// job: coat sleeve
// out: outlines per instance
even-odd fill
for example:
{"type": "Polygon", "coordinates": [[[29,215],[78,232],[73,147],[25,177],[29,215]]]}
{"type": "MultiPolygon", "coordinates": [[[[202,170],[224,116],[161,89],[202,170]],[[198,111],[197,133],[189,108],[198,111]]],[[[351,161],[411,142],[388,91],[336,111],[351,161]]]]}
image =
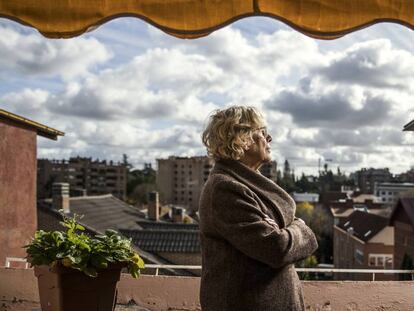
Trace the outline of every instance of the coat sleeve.
{"type": "Polygon", "coordinates": [[[309,227],[303,222],[296,219],[287,227],[282,229],[264,213],[260,209],[250,190],[239,183],[232,181],[219,181],[213,189],[212,200],[212,218],[216,229],[220,235],[236,248],[247,256],[262,262],[274,268],[279,268],[292,263],[296,262],[309,256],[316,250],[318,246],[315,235],[309,227]]]}

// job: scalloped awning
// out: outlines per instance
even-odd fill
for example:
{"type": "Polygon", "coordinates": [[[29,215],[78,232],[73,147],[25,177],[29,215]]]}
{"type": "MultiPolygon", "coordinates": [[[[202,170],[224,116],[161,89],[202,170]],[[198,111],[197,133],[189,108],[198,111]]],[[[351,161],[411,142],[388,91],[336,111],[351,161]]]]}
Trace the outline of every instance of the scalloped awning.
{"type": "Polygon", "coordinates": [[[124,16],[132,16],[142,19],[169,34],[181,38],[195,38],[204,36],[239,19],[250,16],[268,16],[281,21],[309,36],[321,39],[334,39],[351,32],[379,22],[395,22],[413,28],[414,20],[414,5],[412,0],[233,0],[0,0],[0,17],[8,18],[35,28],[46,37],[53,38],[67,38],[77,36],[102,24],[112,19],[124,16]]]}

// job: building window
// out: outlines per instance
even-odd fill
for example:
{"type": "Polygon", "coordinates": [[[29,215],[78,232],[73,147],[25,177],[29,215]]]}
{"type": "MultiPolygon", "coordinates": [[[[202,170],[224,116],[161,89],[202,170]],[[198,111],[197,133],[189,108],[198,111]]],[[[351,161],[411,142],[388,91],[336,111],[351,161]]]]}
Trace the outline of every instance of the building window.
{"type": "Polygon", "coordinates": [[[359,250],[360,249],[355,249],[355,254],[354,254],[356,262],[360,263],[358,264],[363,264],[364,262],[364,255],[363,251],[359,250]]]}
{"type": "Polygon", "coordinates": [[[388,269],[392,269],[393,265],[393,255],[389,254],[369,254],[369,263],[368,261],[369,266],[378,266],[383,267],[388,269]]]}

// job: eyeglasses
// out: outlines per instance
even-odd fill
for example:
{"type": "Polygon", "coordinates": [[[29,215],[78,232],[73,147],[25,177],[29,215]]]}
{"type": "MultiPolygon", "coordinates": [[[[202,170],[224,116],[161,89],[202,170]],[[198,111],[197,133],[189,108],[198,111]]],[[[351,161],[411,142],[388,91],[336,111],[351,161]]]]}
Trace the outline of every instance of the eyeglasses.
{"type": "Polygon", "coordinates": [[[259,130],[265,138],[268,136],[267,128],[266,127],[262,127],[255,130],[259,130]]]}
{"type": "Polygon", "coordinates": [[[272,139],[272,138],[267,131],[267,128],[266,127],[262,127],[254,129],[260,131],[263,136],[266,140],[266,141],[270,142],[272,139]]]}

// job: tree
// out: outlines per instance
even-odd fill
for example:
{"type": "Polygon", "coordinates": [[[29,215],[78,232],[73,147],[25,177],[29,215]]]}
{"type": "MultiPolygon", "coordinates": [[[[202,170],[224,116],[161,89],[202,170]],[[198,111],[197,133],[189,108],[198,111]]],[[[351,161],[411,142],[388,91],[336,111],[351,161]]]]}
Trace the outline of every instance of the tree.
{"type": "Polygon", "coordinates": [[[332,225],[329,220],[329,218],[325,210],[322,209],[319,205],[315,207],[315,206],[307,202],[303,202],[298,204],[296,208],[296,216],[304,220],[306,224],[310,227],[315,234],[319,246],[314,254],[316,257],[318,262],[328,263],[332,262],[331,258],[333,253],[332,244],[332,225]]]}
{"type": "Polygon", "coordinates": [[[156,191],[156,172],[149,164],[145,164],[144,169],[136,169],[128,173],[127,194],[128,200],[132,205],[137,203],[142,204],[147,204],[147,192],[156,191]]]}
{"type": "Polygon", "coordinates": [[[301,178],[296,181],[295,184],[295,185],[299,192],[319,192],[318,185],[316,182],[310,182],[303,172],[301,178]]]}
{"type": "Polygon", "coordinates": [[[311,220],[313,215],[314,207],[313,205],[308,202],[304,202],[297,204],[296,211],[296,216],[302,219],[307,223],[309,223],[311,220]]]}

